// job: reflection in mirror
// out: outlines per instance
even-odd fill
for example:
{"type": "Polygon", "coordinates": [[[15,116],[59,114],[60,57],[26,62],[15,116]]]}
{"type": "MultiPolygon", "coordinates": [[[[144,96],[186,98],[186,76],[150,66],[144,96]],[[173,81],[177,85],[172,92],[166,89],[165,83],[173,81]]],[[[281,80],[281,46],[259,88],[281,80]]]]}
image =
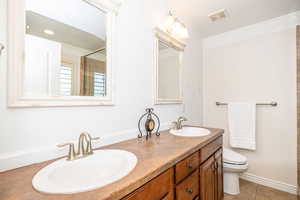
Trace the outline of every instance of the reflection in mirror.
{"type": "Polygon", "coordinates": [[[106,14],[102,11],[83,0],[26,0],[26,19],[25,58],[24,81],[24,96],[32,97],[41,96],[106,96],[106,71],[106,14]]]}
{"type": "Polygon", "coordinates": [[[180,78],[181,68],[180,70],[181,64],[181,51],[180,51],[173,47],[170,47],[170,45],[161,41],[159,41],[158,49],[159,47],[158,56],[158,91],[158,99],[160,100],[164,100],[168,101],[177,100],[181,99],[181,83],[180,78]]]}

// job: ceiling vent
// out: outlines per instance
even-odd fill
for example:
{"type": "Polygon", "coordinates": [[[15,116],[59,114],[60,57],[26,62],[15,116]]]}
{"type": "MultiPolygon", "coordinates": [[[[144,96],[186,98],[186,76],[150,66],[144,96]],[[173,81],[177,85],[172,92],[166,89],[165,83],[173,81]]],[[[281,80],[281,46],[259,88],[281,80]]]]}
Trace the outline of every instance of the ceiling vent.
{"type": "Polygon", "coordinates": [[[228,17],[228,11],[227,13],[226,9],[221,9],[223,10],[219,10],[211,13],[207,16],[211,19],[212,23],[213,22],[221,20],[223,20],[228,17]]]}

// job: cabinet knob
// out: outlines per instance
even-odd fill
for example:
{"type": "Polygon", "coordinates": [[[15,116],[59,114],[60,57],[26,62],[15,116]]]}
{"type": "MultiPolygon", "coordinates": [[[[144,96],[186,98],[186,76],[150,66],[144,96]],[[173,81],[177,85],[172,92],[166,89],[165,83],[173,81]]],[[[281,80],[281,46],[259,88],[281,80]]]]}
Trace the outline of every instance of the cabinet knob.
{"type": "Polygon", "coordinates": [[[190,162],[187,166],[188,169],[192,169],[193,167],[193,166],[190,162]]]}
{"type": "Polygon", "coordinates": [[[193,190],[191,189],[186,189],[186,192],[190,194],[194,193],[193,192],[193,190]]]}

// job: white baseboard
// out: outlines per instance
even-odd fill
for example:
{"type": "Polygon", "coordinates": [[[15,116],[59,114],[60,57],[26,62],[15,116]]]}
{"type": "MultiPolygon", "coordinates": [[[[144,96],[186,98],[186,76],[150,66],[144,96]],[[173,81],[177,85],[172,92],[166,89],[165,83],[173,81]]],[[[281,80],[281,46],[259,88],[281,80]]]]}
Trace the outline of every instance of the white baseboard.
{"type": "Polygon", "coordinates": [[[289,184],[274,180],[262,177],[257,176],[253,174],[247,173],[245,173],[240,176],[241,180],[242,179],[252,182],[269,187],[282,191],[297,195],[297,186],[289,184]]]}
{"type": "MultiPolygon", "coordinates": [[[[60,149],[55,146],[57,145],[52,145],[47,147],[37,149],[33,149],[24,151],[20,151],[11,153],[0,154],[0,172],[1,172],[26,166],[37,163],[40,163],[45,161],[55,159],[67,155],[68,149],[60,149]]],[[[137,137],[139,133],[138,129],[132,129],[115,133],[108,136],[103,136],[100,141],[93,144],[94,148],[97,148],[115,143],[132,139],[137,137]]],[[[169,123],[165,123],[161,125],[160,130],[164,130],[169,128],[169,123]]]]}

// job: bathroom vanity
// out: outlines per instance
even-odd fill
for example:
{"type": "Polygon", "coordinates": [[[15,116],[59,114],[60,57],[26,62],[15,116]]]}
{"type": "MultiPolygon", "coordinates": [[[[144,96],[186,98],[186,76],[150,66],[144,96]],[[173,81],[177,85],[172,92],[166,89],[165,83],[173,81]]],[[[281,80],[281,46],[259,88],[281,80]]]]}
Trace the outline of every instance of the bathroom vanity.
{"type": "Polygon", "coordinates": [[[127,176],[120,180],[106,186],[87,192],[72,194],[56,195],[40,193],[33,189],[31,182],[33,177],[39,170],[53,162],[54,161],[50,161],[0,173],[0,199],[18,200],[16,199],[28,200],[117,200],[200,200],[223,200],[223,178],[222,155],[222,138],[223,130],[210,128],[211,134],[200,137],[181,137],[170,134],[169,131],[162,131],[159,137],[153,136],[146,141],[145,138],[138,139],[134,139],[110,145],[100,149],[119,149],[128,151],[133,153],[138,157],[138,162],[134,170],[127,176]]]}
{"type": "Polygon", "coordinates": [[[198,200],[202,199],[207,200],[223,200],[223,181],[222,158],[222,137],[219,137],[199,150],[181,160],[169,169],[140,188],[136,191],[128,195],[124,200],[141,200],[139,199],[148,200],[171,200],[175,199],[182,200],[198,200]]]}

